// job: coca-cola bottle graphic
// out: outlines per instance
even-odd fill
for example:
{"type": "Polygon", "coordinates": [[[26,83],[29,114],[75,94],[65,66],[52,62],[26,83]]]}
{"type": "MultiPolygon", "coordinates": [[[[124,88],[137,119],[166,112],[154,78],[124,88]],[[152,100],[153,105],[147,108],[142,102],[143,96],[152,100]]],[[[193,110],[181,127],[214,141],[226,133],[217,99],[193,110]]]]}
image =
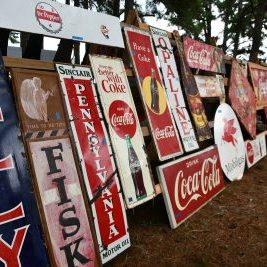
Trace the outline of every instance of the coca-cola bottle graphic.
{"type": "Polygon", "coordinates": [[[137,200],[139,200],[145,198],[147,195],[146,190],[144,184],[142,172],[140,163],[136,153],[133,147],[130,136],[128,134],[124,136],[127,143],[128,151],[128,155],[129,165],[135,189],[135,192],[137,200]]]}
{"type": "Polygon", "coordinates": [[[155,70],[153,69],[151,69],[151,79],[150,83],[151,99],[151,108],[155,113],[159,113],[159,92],[157,83],[155,75],[155,70]]]}

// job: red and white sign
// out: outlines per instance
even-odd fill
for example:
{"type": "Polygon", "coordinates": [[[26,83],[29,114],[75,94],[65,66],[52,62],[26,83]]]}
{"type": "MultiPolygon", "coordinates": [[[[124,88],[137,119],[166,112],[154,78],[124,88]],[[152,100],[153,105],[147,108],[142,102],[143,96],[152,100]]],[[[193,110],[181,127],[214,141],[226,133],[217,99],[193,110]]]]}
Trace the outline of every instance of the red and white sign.
{"type": "Polygon", "coordinates": [[[186,59],[190,67],[193,68],[220,73],[225,73],[225,67],[223,59],[224,54],[222,49],[220,49],[220,48],[203,43],[190,38],[190,37],[187,36],[183,38],[184,52],[185,50],[186,59]]]}
{"type": "Polygon", "coordinates": [[[144,149],[145,144],[132,97],[126,73],[121,59],[101,56],[90,56],[91,65],[95,76],[101,101],[103,105],[104,113],[105,117],[108,121],[112,144],[114,149],[126,204],[128,208],[132,208],[149,200],[155,196],[154,186],[152,180],[146,153],[144,149]]]}
{"type": "Polygon", "coordinates": [[[254,90],[255,93],[257,98],[257,104],[267,106],[267,67],[262,66],[254,63],[249,63],[249,66],[250,74],[254,90]]]}
{"type": "Polygon", "coordinates": [[[130,242],[124,205],[117,176],[114,163],[109,146],[109,139],[98,106],[95,89],[92,81],[93,79],[89,68],[76,66],[56,64],[57,70],[59,74],[66,104],[69,118],[78,153],[87,190],[91,203],[101,258],[103,264],[110,260],[130,246],[130,242]]]}
{"type": "Polygon", "coordinates": [[[78,7],[63,4],[58,1],[46,0],[27,0],[27,5],[25,5],[25,1],[17,0],[1,0],[1,6],[0,27],[18,31],[40,34],[48,36],[73,40],[115,47],[124,48],[124,44],[120,25],[120,21],[118,17],[96,12],[78,7]]]}
{"type": "Polygon", "coordinates": [[[215,144],[217,144],[221,163],[222,169],[227,177],[230,181],[241,180],[243,176],[245,165],[245,145],[239,123],[235,114],[231,107],[227,104],[223,102],[218,108],[215,115],[214,124],[214,134],[215,144]]]}
{"type": "Polygon", "coordinates": [[[265,135],[263,134],[256,136],[256,139],[252,140],[248,140],[245,142],[246,150],[246,155],[247,165],[249,169],[251,167],[264,157],[266,156],[266,142],[265,135]]]}
{"type": "Polygon", "coordinates": [[[79,180],[76,168],[69,138],[61,138],[63,139],[45,140],[34,142],[29,142],[29,146],[35,174],[38,188],[44,213],[52,249],[53,255],[56,265],[60,267],[73,266],[94,266],[97,262],[97,253],[95,250],[94,243],[81,190],[81,186],[79,180]]]}
{"type": "Polygon", "coordinates": [[[222,100],[225,96],[225,91],[223,83],[220,81],[224,78],[220,75],[214,76],[212,76],[194,75],[195,80],[201,97],[220,97],[222,100]]]}
{"type": "Polygon", "coordinates": [[[181,88],[180,81],[173,53],[171,44],[166,31],[151,27],[150,28],[159,59],[163,75],[164,82],[166,90],[172,113],[174,117],[177,126],[186,152],[190,152],[199,148],[191,121],[190,117],[186,108],[183,95],[181,88]]]}
{"type": "Polygon", "coordinates": [[[224,184],[222,171],[220,166],[220,162],[217,148],[213,146],[204,150],[168,163],[161,166],[157,167],[158,174],[167,211],[170,223],[172,228],[175,228],[197,211],[224,189],[224,184]]]}
{"type": "Polygon", "coordinates": [[[148,32],[132,27],[125,27],[124,29],[128,46],[133,63],[141,95],[144,105],[153,137],[160,160],[165,160],[179,155],[183,153],[183,151],[176,128],[175,124],[172,117],[167,99],[166,93],[161,80],[161,76],[157,66],[151,36],[148,32]]]}
{"type": "Polygon", "coordinates": [[[242,70],[239,64],[236,60],[232,60],[232,65],[230,82],[229,93],[229,97],[232,107],[243,125],[252,138],[256,138],[256,97],[250,84],[247,79],[243,74],[242,70]]]}

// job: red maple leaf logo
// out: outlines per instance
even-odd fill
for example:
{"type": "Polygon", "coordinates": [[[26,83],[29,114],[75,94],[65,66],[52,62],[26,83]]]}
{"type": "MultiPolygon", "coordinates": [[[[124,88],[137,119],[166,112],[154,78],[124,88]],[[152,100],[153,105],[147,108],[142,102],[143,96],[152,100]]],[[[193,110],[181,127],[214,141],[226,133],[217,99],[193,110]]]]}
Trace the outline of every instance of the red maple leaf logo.
{"type": "Polygon", "coordinates": [[[236,147],[237,141],[234,135],[236,133],[237,129],[233,126],[234,122],[234,119],[232,119],[228,120],[224,118],[223,120],[224,124],[224,133],[222,137],[222,140],[228,143],[232,143],[233,146],[236,147]]]}

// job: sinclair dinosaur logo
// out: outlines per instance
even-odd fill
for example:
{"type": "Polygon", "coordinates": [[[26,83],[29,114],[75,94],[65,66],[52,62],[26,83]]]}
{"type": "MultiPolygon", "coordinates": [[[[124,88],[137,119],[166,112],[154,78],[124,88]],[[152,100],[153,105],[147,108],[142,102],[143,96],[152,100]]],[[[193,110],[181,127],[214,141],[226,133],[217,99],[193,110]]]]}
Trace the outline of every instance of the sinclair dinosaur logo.
{"type": "Polygon", "coordinates": [[[235,148],[237,144],[238,143],[236,138],[235,137],[236,131],[237,133],[237,128],[234,127],[234,119],[232,119],[228,120],[224,118],[223,121],[224,124],[223,129],[223,134],[222,139],[223,141],[232,144],[235,148]]]}
{"type": "Polygon", "coordinates": [[[59,33],[62,29],[63,24],[60,16],[56,9],[51,5],[47,3],[43,2],[38,2],[35,9],[35,15],[37,20],[42,28],[46,31],[50,33],[54,33],[55,34],[59,33]]]}

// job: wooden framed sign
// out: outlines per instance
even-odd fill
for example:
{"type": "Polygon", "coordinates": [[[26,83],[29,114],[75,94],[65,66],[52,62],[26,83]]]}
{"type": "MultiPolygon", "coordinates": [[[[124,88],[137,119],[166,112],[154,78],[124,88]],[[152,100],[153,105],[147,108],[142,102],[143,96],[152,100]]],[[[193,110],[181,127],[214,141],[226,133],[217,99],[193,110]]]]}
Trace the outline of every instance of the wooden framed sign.
{"type": "Polygon", "coordinates": [[[264,157],[266,156],[266,141],[265,134],[261,134],[256,136],[256,139],[252,140],[249,140],[245,141],[246,153],[246,160],[248,168],[252,167],[254,165],[260,160],[264,157]]]}
{"type": "Polygon", "coordinates": [[[98,257],[94,246],[94,242],[88,219],[87,213],[82,194],[81,188],[69,138],[45,139],[39,141],[30,141],[28,144],[30,153],[30,157],[33,167],[36,181],[36,185],[41,202],[41,206],[44,214],[44,218],[47,226],[49,245],[51,247],[53,262],[53,266],[63,267],[70,266],[96,266],[98,257]]]}
{"type": "Polygon", "coordinates": [[[124,48],[124,47],[119,18],[114,16],[83,9],[84,8],[75,7],[59,3],[59,1],[47,0],[27,0],[27,6],[24,1],[16,0],[1,0],[1,8],[0,27],[18,31],[40,34],[52,37],[68,39],[82,42],[86,42],[109,46],[124,48]],[[14,10],[23,10],[23,12],[17,12],[14,10]]]}
{"type": "Polygon", "coordinates": [[[90,56],[91,65],[95,76],[101,101],[103,105],[105,118],[108,122],[111,139],[114,149],[119,171],[126,204],[128,208],[132,208],[149,200],[155,197],[154,187],[146,154],[144,150],[144,141],[141,129],[132,97],[125,69],[122,60],[118,58],[113,58],[101,56],[90,56]]]}
{"type": "Polygon", "coordinates": [[[66,122],[64,115],[63,103],[61,97],[56,73],[43,71],[36,71],[20,69],[11,69],[11,71],[18,110],[24,135],[26,139],[36,139],[50,137],[62,136],[67,135],[66,122]]]}
{"type": "Polygon", "coordinates": [[[188,152],[195,150],[199,148],[191,121],[191,119],[188,113],[184,100],[183,94],[181,88],[179,75],[177,69],[173,52],[171,44],[166,31],[162,30],[152,27],[150,27],[150,32],[151,30],[153,40],[156,48],[160,63],[163,75],[163,78],[165,86],[168,99],[170,104],[171,110],[178,128],[185,151],[188,152]]]}
{"type": "Polygon", "coordinates": [[[246,77],[243,74],[241,68],[239,64],[236,60],[232,60],[232,65],[229,90],[229,97],[232,107],[235,111],[242,124],[252,138],[256,138],[256,97],[254,92],[246,77]]]}
{"type": "Polygon", "coordinates": [[[130,242],[127,222],[125,210],[119,183],[113,159],[109,145],[110,144],[98,103],[90,69],[86,67],[56,64],[56,67],[60,78],[72,131],[78,153],[79,158],[87,191],[91,204],[100,253],[103,264],[110,260],[130,246],[130,242]]]}
{"type": "Polygon", "coordinates": [[[224,189],[224,184],[222,171],[220,166],[220,162],[217,148],[214,146],[201,151],[157,167],[157,171],[161,186],[165,204],[167,210],[170,223],[172,228],[176,228],[184,221],[191,216],[224,189]]]}
{"type": "Polygon", "coordinates": [[[0,53],[0,147],[0,193],[1,197],[0,206],[0,266],[32,266],[47,267],[49,263],[46,250],[40,229],[41,229],[40,218],[37,210],[37,206],[31,188],[32,184],[31,179],[27,170],[28,168],[25,158],[23,156],[24,150],[23,145],[19,139],[20,134],[19,124],[11,92],[8,81],[8,77],[4,70],[3,60],[0,53]]]}
{"type": "Polygon", "coordinates": [[[224,86],[221,82],[221,79],[223,79],[223,77],[218,75],[216,76],[208,76],[198,75],[194,75],[195,80],[201,97],[218,97],[222,99],[225,97],[225,91],[224,86]]]}
{"type": "Polygon", "coordinates": [[[223,102],[218,108],[215,115],[214,124],[214,132],[215,144],[217,144],[222,169],[226,176],[230,181],[241,180],[243,176],[244,172],[245,164],[245,145],[243,137],[238,120],[234,112],[231,107],[227,104],[223,102]]]}
{"type": "Polygon", "coordinates": [[[255,94],[256,94],[257,99],[257,103],[260,107],[260,105],[267,106],[267,67],[262,66],[254,63],[249,63],[249,69],[252,82],[255,94]]]}
{"type": "Polygon", "coordinates": [[[156,63],[155,55],[153,47],[151,35],[147,32],[134,27],[124,27],[128,48],[134,67],[134,69],[138,83],[140,92],[144,105],[152,134],[160,160],[165,160],[179,155],[183,153],[183,151],[177,131],[169,107],[165,90],[162,83],[160,73],[156,63]]]}
{"type": "Polygon", "coordinates": [[[186,35],[183,39],[183,47],[184,45],[185,56],[190,68],[200,69],[219,73],[225,73],[225,67],[223,59],[224,54],[222,49],[194,40],[187,36],[186,35]]]}
{"type": "Polygon", "coordinates": [[[192,115],[195,125],[199,141],[207,140],[212,138],[212,134],[210,129],[203,104],[197,87],[196,82],[189,66],[186,60],[184,51],[180,37],[178,31],[174,31],[173,33],[177,46],[178,51],[178,55],[180,60],[181,75],[183,84],[187,99],[190,111],[192,115]]]}

